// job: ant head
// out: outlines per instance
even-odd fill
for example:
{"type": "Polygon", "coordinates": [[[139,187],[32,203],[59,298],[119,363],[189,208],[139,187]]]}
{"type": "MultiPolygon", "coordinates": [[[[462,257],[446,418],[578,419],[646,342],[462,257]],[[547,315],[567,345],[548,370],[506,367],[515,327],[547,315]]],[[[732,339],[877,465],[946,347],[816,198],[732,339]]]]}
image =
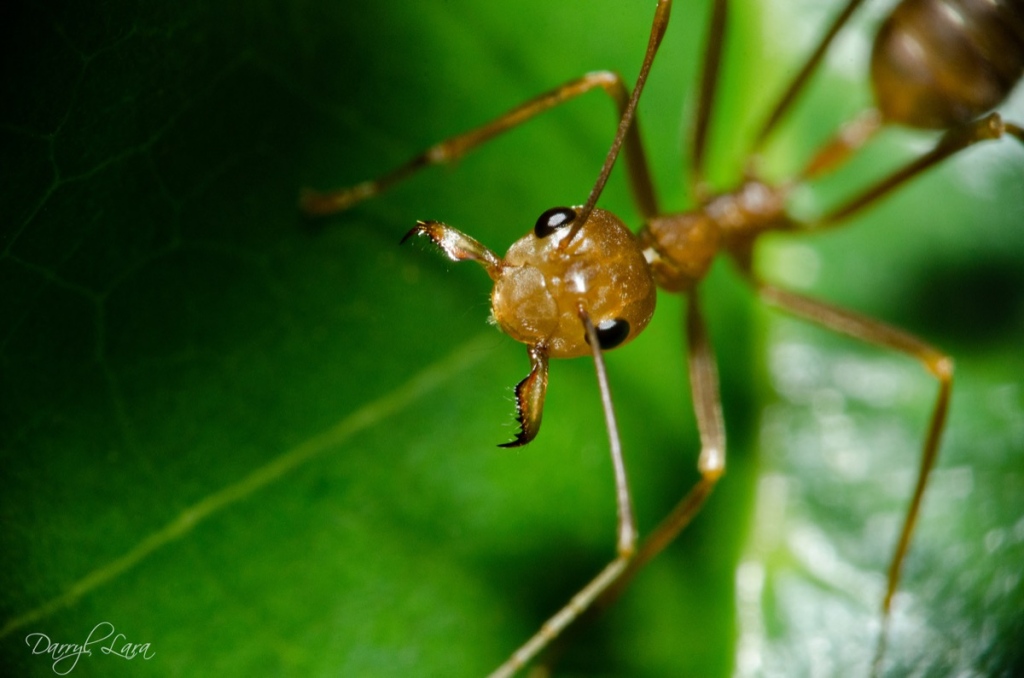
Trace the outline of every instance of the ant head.
{"type": "Polygon", "coordinates": [[[505,333],[526,344],[547,346],[548,355],[555,358],[583,356],[591,353],[579,315],[579,308],[585,309],[597,328],[602,348],[609,349],[627,343],[645,328],[654,312],[656,289],[648,264],[633,233],[613,213],[594,208],[583,225],[575,224],[581,207],[555,207],[541,214],[532,230],[512,245],[502,262],[492,296],[493,318],[505,333]]]}

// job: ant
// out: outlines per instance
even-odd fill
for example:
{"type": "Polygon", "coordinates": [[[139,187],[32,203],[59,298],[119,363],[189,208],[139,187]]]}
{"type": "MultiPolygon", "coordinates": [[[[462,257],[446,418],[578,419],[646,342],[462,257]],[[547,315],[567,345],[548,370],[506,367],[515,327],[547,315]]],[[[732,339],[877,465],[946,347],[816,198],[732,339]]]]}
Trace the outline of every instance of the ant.
{"type": "Polygon", "coordinates": [[[605,71],[589,73],[531,99],[482,126],[440,142],[380,178],[331,192],[302,191],[300,207],[310,217],[345,211],[431,165],[451,163],[491,139],[552,108],[598,88],[609,95],[619,110],[619,125],[597,179],[584,204],[548,208],[503,257],[457,229],[438,221],[420,221],[404,237],[424,236],[453,261],[475,260],[494,282],[491,317],[501,330],[526,345],[531,371],[515,388],[519,433],[502,447],[521,447],[535,438],[541,426],[550,359],[592,356],[608,433],[618,515],[616,556],[491,675],[510,676],[530,662],[584,612],[610,604],[641,567],[670,543],[697,515],[726,469],[726,443],[716,363],[699,301],[700,283],[718,254],[725,254],[763,302],[808,322],[917,360],[939,385],[923,440],[918,474],[890,562],[880,611],[881,627],[871,672],[881,673],[893,601],[947,417],[953,374],[952,358],[921,339],[879,321],[785,289],[757,277],[752,266],[755,245],[764,233],[814,233],[836,227],[930,168],[978,142],[1009,136],[1024,144],[1024,128],[990,111],[1004,101],[1024,74],[1024,1],[901,0],[881,26],[875,40],[870,65],[876,105],[844,126],[790,179],[773,185],[761,178],[754,159],[804,90],[837,35],[864,0],[849,0],[771,111],[756,138],[742,182],[730,192],[714,193],[704,179],[706,151],[727,24],[728,0],[713,0],[691,150],[693,210],[664,214],[658,206],[636,118],[637,106],[669,21],[673,0],[657,0],[651,32],[637,79],[631,90],[619,75],[605,71]],[[652,319],[658,287],[687,297],[685,327],[691,390],[700,441],[699,480],[654,531],[641,541],[637,530],[603,353],[633,340],[652,319]],[[940,135],[932,149],[819,217],[805,222],[789,213],[789,199],[795,188],[839,168],[887,124],[935,131],[940,135]],[[644,223],[637,234],[597,204],[620,152],[624,152],[630,188],[644,223]]]}

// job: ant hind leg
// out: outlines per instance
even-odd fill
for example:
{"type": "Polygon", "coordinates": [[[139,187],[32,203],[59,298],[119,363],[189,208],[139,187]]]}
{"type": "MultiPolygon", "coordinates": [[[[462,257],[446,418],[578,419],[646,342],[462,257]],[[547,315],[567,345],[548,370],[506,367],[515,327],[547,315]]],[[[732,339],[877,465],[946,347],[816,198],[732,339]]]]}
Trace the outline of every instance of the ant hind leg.
{"type": "Polygon", "coordinates": [[[757,292],[766,303],[788,313],[830,330],[879,347],[897,351],[917,360],[938,381],[938,393],[930,415],[914,488],[888,569],[886,587],[881,606],[881,627],[872,666],[872,675],[879,675],[885,652],[893,598],[899,584],[902,569],[920,510],[922,499],[938,455],[940,441],[947,417],[953,378],[953,362],[951,358],[915,336],[876,320],[755,280],[751,280],[757,292]]]}

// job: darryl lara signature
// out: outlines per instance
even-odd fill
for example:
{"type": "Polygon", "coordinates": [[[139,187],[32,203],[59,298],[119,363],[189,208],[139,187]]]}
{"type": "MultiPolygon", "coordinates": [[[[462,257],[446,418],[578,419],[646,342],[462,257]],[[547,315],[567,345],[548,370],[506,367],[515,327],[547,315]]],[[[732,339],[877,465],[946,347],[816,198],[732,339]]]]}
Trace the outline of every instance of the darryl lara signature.
{"type": "Polygon", "coordinates": [[[94,626],[82,644],[74,643],[59,643],[50,639],[46,634],[36,632],[26,635],[25,642],[30,647],[33,655],[46,654],[51,656],[53,672],[59,675],[66,675],[73,670],[83,655],[91,656],[96,649],[101,653],[129,660],[139,657],[147,661],[155,656],[149,643],[129,643],[124,633],[117,633],[114,625],[108,622],[101,622],[94,626]]]}

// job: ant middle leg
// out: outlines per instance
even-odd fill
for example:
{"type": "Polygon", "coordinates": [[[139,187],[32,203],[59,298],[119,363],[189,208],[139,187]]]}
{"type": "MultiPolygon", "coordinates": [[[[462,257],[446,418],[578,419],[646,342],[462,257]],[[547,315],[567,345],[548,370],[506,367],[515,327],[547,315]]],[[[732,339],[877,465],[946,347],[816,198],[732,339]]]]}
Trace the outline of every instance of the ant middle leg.
{"type": "Polygon", "coordinates": [[[614,602],[642,567],[667,547],[701,510],[725,471],[726,453],[726,437],[716,361],[701,311],[696,290],[688,295],[685,326],[690,385],[694,411],[701,445],[697,466],[701,477],[643,541],[621,577],[600,597],[595,606],[603,609],[614,602]]]}
{"type": "MultiPolygon", "coordinates": [[[[1004,120],[999,113],[993,112],[966,125],[956,127],[946,131],[931,150],[896,170],[824,214],[808,221],[798,221],[787,216],[788,230],[795,229],[812,232],[830,229],[841,225],[850,217],[889,195],[909,181],[948,158],[980,142],[1000,139],[1007,135],[1024,144],[1024,127],[1004,120]]],[[[871,109],[843,127],[838,134],[821,148],[798,175],[789,182],[790,186],[820,177],[843,163],[884,125],[885,121],[877,110],[871,109]]]]}
{"type": "MultiPolygon", "coordinates": [[[[645,564],[667,547],[701,510],[725,470],[726,438],[716,361],[700,306],[698,293],[695,289],[688,294],[687,309],[684,321],[691,392],[701,446],[697,465],[701,478],[642,542],[620,577],[595,602],[594,609],[604,609],[615,601],[645,564]]],[[[693,171],[691,185],[692,194],[699,202],[710,197],[703,178],[705,158],[728,20],[728,0],[714,0],[709,21],[708,36],[704,51],[700,91],[695,123],[691,160],[693,171]]]]}
{"type": "MultiPolygon", "coordinates": [[[[884,126],[896,123],[912,128],[944,131],[932,150],[910,162],[807,225],[791,222],[792,226],[812,229],[833,227],[940,162],[976,143],[1009,135],[1024,144],[1024,128],[989,111],[1009,95],[1024,68],[1018,25],[1014,39],[1000,34],[1001,24],[1016,24],[1019,10],[987,3],[951,8],[923,1],[900,3],[882,24],[875,38],[871,60],[871,78],[875,94],[875,105],[846,125],[813,156],[800,173],[786,183],[787,187],[819,177],[840,167],[884,126]],[[904,47],[909,42],[916,46],[912,51],[904,47]]],[[[864,0],[849,0],[820,40],[819,44],[784,92],[756,138],[747,175],[756,176],[756,155],[804,90],[833,41],[864,0]]]]}
{"type": "Polygon", "coordinates": [[[932,150],[909,163],[806,226],[812,229],[830,228],[837,225],[849,217],[889,194],[909,180],[955,154],[983,141],[996,140],[1008,135],[1024,144],[1024,128],[1014,123],[1003,120],[999,113],[993,112],[966,125],[950,129],[941,137],[932,150]]]}

